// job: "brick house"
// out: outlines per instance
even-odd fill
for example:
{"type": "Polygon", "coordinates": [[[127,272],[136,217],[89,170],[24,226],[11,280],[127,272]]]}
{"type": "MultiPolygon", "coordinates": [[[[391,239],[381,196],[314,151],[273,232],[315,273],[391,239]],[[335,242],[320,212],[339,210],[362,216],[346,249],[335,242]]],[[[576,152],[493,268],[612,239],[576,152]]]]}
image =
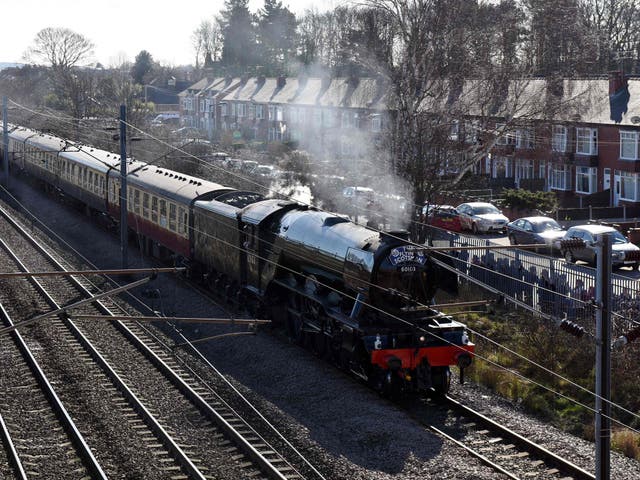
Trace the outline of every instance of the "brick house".
{"type": "MultiPolygon", "coordinates": [[[[564,204],[587,204],[597,195],[612,205],[640,203],[640,78],[626,78],[616,71],[607,79],[566,80],[552,84],[543,79],[529,80],[518,102],[531,100],[538,110],[507,121],[498,115],[491,118],[483,116],[486,131],[502,132],[489,153],[477,166],[475,172],[489,177],[494,185],[556,191],[564,204]],[[629,94],[625,112],[611,112],[610,95],[627,87],[629,94]],[[550,115],[543,103],[551,95],[562,105],[550,115]]],[[[387,93],[384,83],[373,78],[325,77],[219,78],[210,81],[202,80],[183,92],[181,107],[186,122],[210,132],[212,138],[230,131],[245,141],[266,142],[296,142],[313,153],[328,152],[336,158],[358,157],[367,154],[358,147],[374,144],[388,122],[387,93]]],[[[452,125],[452,138],[475,141],[484,134],[475,132],[479,118],[470,112],[452,125]]]]}

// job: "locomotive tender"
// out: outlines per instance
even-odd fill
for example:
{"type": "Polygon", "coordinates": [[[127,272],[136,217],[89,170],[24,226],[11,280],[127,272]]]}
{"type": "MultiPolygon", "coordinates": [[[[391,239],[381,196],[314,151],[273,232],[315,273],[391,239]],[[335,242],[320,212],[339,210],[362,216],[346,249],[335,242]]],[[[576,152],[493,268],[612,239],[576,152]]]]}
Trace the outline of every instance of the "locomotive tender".
{"type": "MultiPolygon", "coordinates": [[[[290,337],[362,378],[378,390],[390,393],[409,391],[447,393],[450,380],[450,365],[457,365],[462,370],[471,363],[474,347],[469,341],[464,325],[429,307],[436,290],[450,273],[435,265],[426,249],[408,242],[405,232],[380,233],[356,224],[341,216],[289,201],[266,199],[257,193],[240,191],[198,178],[130,159],[127,166],[128,220],[130,230],[137,235],[144,251],[159,257],[179,257],[188,267],[191,276],[225,292],[257,314],[268,317],[285,328],[290,337]]],[[[21,127],[12,126],[9,136],[9,158],[12,171],[25,173],[90,210],[116,221],[119,217],[120,199],[120,159],[118,154],[96,149],[21,127]]]]}

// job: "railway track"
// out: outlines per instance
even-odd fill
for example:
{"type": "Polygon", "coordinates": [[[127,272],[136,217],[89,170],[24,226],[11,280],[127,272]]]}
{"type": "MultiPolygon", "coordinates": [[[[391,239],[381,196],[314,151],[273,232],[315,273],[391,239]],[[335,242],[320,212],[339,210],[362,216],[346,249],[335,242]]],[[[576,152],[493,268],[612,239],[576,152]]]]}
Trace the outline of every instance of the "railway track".
{"type": "Polygon", "coordinates": [[[447,396],[438,403],[412,400],[402,403],[412,417],[439,435],[456,444],[506,478],[515,479],[531,478],[548,480],[594,480],[595,476],[577,465],[555,454],[542,446],[531,441],[515,431],[464,405],[450,396],[447,396]]]}
{"type": "MultiPolygon", "coordinates": [[[[20,327],[20,334],[27,330],[33,345],[39,345],[42,352],[56,351],[64,353],[85,371],[72,371],[68,365],[47,372],[56,388],[75,393],[76,399],[82,398],[77,390],[98,385],[100,391],[87,392],[91,398],[101,398],[110,401],[99,406],[77,404],[83,401],[65,397],[64,403],[73,404],[71,416],[84,419],[83,428],[99,462],[110,476],[121,474],[127,463],[116,454],[134,456],[147,455],[151,461],[146,468],[154,471],[141,473],[143,478],[211,478],[222,476],[233,478],[271,478],[286,479],[309,478],[281,454],[261,431],[273,429],[270,425],[255,428],[245,420],[237,406],[243,403],[237,399],[231,402],[220,396],[174,353],[172,346],[162,342],[151,330],[132,320],[116,321],[76,320],[73,315],[122,315],[122,309],[110,299],[91,303],[72,311],[72,318],[48,319],[36,325],[20,327]],[[133,433],[134,443],[119,446],[120,452],[98,447],[104,442],[104,431],[95,432],[85,413],[100,410],[103,415],[120,416],[120,422],[133,433]],[[69,382],[67,377],[91,379],[88,385],[69,382]]],[[[32,311],[41,312],[58,308],[98,294],[97,289],[88,279],[75,277],[52,277],[20,282],[20,296],[24,296],[29,284],[32,311]]],[[[11,251],[8,245],[21,245],[23,251],[28,241],[31,252],[21,252],[23,262],[19,268],[25,271],[64,270],[63,266],[34,241],[28,233],[14,223],[15,232],[2,247],[6,253],[11,251]]],[[[296,451],[297,461],[315,478],[323,477],[296,451]]],[[[28,307],[5,296],[1,302],[15,306],[14,318],[28,307]]],[[[16,435],[8,422],[8,434],[16,445],[16,435]]],[[[48,365],[58,365],[53,362],[42,353],[41,360],[48,365]]],[[[3,222],[11,221],[3,210],[3,222]]],[[[18,451],[17,464],[23,463],[22,457],[18,451]]],[[[107,421],[99,416],[94,422],[107,421]]],[[[278,443],[288,444],[279,437],[278,443]]]]}

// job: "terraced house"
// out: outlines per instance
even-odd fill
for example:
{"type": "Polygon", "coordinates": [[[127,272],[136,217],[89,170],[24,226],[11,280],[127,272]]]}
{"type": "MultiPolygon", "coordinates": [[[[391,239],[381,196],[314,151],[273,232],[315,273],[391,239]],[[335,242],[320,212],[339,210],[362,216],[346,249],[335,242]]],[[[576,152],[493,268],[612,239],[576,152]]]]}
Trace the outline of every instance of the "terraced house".
{"type": "MultiPolygon", "coordinates": [[[[630,78],[619,72],[614,72],[607,78],[570,79],[553,82],[542,79],[530,79],[513,104],[525,105],[529,102],[536,107],[521,108],[512,114],[480,112],[477,106],[469,106],[462,117],[451,120],[451,142],[474,142],[491,140],[490,153],[477,163],[473,172],[489,177],[494,185],[556,191],[565,205],[640,205],[640,78],[630,78]],[[545,104],[552,95],[554,108],[546,108],[545,104]]],[[[296,142],[313,153],[322,152],[341,158],[358,157],[377,141],[386,128],[392,112],[388,110],[389,90],[379,78],[323,77],[269,77],[203,79],[180,94],[183,124],[200,128],[212,138],[222,138],[225,134],[240,142],[296,142]]],[[[465,88],[457,96],[465,98],[465,88]]]]}

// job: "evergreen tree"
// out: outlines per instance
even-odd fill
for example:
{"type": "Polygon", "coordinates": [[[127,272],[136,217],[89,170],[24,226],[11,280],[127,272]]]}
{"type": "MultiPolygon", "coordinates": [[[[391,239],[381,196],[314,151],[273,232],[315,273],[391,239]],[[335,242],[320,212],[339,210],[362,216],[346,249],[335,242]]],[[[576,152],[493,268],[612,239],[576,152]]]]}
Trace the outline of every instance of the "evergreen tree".
{"type": "Polygon", "coordinates": [[[149,73],[153,68],[153,59],[150,53],[146,50],[142,50],[136,57],[133,65],[131,69],[131,75],[134,80],[136,84],[144,84],[144,79],[145,75],[149,73]]]}
{"type": "Polygon", "coordinates": [[[249,68],[255,65],[257,44],[253,17],[248,8],[248,0],[225,0],[225,8],[221,13],[220,23],[222,27],[223,37],[222,55],[221,62],[230,74],[245,74],[249,68]]]}
{"type": "Polygon", "coordinates": [[[259,12],[258,37],[264,70],[267,75],[274,75],[288,73],[288,62],[295,54],[295,48],[297,41],[297,35],[296,31],[297,21],[294,14],[278,0],[264,0],[264,8],[259,12]]]}

